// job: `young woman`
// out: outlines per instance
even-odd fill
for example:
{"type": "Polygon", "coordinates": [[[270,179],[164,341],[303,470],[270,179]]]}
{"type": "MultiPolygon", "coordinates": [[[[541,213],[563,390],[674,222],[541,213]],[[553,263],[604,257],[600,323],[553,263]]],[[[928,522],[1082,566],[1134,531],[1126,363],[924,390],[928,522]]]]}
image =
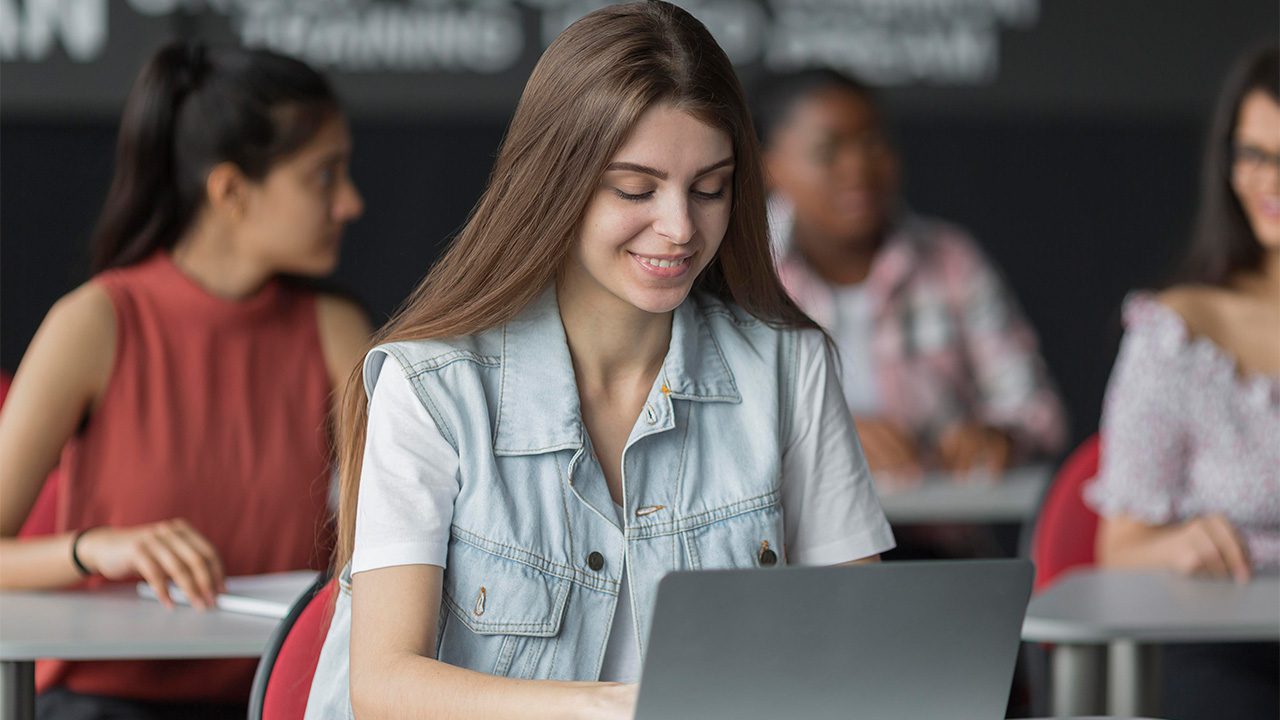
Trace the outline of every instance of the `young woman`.
{"type": "Polygon", "coordinates": [[[771,265],[758,151],[740,87],[726,56],[699,22],[674,5],[652,2],[612,6],[591,13],[564,31],[543,55],[525,89],[486,191],[460,235],[392,323],[383,329],[345,401],[338,567],[347,568],[309,702],[308,717],[413,718],[629,718],[657,583],[670,570],[851,562],[875,558],[893,542],[868,476],[823,334],[785,298],[771,265]]]}
{"type": "MultiPolygon", "coordinates": [[[[1183,281],[1157,294],[1135,294],[1125,302],[1126,333],[1107,393],[1102,421],[1103,453],[1099,477],[1086,491],[1086,498],[1103,516],[1096,545],[1100,563],[1111,567],[1155,567],[1246,582],[1254,573],[1280,570],[1280,330],[1280,53],[1273,47],[1246,58],[1227,81],[1213,124],[1203,174],[1200,213],[1183,281]]],[[[1279,713],[1280,651],[1272,644],[1171,647],[1166,658],[1167,697],[1161,715],[1179,719],[1204,717],[1273,718],[1279,713]]]]}
{"type": "Polygon", "coordinates": [[[879,478],[917,478],[922,469],[940,467],[959,472],[999,473],[1012,463],[1055,454],[1065,439],[1065,414],[1037,349],[1036,336],[999,274],[965,230],[912,212],[901,204],[899,162],[873,91],[855,80],[830,70],[807,70],[776,78],[761,96],[760,116],[781,280],[802,309],[827,329],[841,350],[846,397],[873,472],[879,478]]]}
{"type": "MultiPolygon", "coordinates": [[[[230,49],[206,52],[198,45],[170,44],[146,64],[125,105],[115,175],[95,236],[95,276],[53,306],[22,361],[0,419],[0,587],[53,588],[145,579],[168,606],[171,580],[200,608],[209,606],[224,577],[321,566],[325,558],[331,397],[366,347],[368,328],[361,312],[348,301],[317,294],[276,276],[324,276],[337,265],[342,227],[362,213],[362,202],[347,173],[351,137],[328,81],[302,63],[263,51],[230,49]],[[62,452],[56,534],[24,541],[13,539],[62,452]]],[[[206,662],[47,662],[37,668],[40,717],[196,717],[194,708],[172,702],[236,702],[241,717],[255,665],[251,660],[206,662]]]]}

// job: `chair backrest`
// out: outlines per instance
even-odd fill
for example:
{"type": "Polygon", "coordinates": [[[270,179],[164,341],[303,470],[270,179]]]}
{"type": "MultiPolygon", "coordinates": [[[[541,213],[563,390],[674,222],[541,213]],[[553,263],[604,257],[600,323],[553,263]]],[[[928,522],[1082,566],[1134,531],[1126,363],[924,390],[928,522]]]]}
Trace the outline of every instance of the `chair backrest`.
{"type": "Polygon", "coordinates": [[[251,691],[248,720],[303,720],[311,685],[332,616],[335,582],[325,572],[299,597],[272,635],[257,668],[251,691]]]}
{"type": "MultiPolygon", "coordinates": [[[[56,467],[47,477],[35,503],[32,507],[17,536],[21,538],[53,534],[56,528],[57,495],[60,482],[58,471],[56,467]]],[[[0,371],[0,406],[2,406],[7,396],[12,379],[7,372],[0,371]]]]}
{"type": "Polygon", "coordinates": [[[1097,474],[1100,460],[1100,437],[1095,433],[1070,454],[1059,469],[1042,503],[1032,542],[1031,556],[1036,568],[1034,591],[1038,592],[1050,585],[1057,576],[1070,568],[1094,565],[1095,542],[1099,518],[1083,501],[1082,493],[1083,485],[1097,474]]]}

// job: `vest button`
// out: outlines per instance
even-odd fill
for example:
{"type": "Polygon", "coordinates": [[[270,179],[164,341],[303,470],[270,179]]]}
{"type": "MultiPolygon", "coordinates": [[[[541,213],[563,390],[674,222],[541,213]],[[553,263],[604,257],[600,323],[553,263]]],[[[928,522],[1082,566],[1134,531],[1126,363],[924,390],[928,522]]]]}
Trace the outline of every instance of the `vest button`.
{"type": "Polygon", "coordinates": [[[759,561],[761,566],[774,566],[777,562],[777,556],[775,552],[767,547],[764,547],[759,554],[759,561]]]}
{"type": "Polygon", "coordinates": [[[646,404],[645,409],[645,416],[648,424],[656,424],[657,420],[657,415],[655,410],[651,404],[646,404]]]}
{"type": "Polygon", "coordinates": [[[587,562],[590,569],[597,572],[603,569],[605,562],[604,556],[597,551],[592,551],[587,558],[587,562]]]}

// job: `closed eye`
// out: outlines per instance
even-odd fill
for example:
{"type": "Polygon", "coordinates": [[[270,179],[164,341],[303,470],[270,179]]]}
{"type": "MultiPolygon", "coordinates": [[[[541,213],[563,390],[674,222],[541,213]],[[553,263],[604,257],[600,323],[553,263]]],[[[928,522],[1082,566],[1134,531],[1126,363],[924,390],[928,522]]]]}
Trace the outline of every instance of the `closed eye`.
{"type": "Polygon", "coordinates": [[[655,194],[652,190],[647,192],[636,194],[629,193],[617,188],[613,188],[614,193],[620,198],[632,202],[641,202],[649,199],[655,194]]]}

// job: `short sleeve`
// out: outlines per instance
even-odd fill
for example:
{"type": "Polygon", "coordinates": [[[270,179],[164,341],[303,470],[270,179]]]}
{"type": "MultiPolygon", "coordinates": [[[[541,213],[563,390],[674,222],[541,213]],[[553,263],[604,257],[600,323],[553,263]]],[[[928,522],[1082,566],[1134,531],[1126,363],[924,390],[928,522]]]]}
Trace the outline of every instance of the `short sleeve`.
{"type": "Polygon", "coordinates": [[[378,372],[370,398],[364,457],[358,499],[352,573],[399,565],[423,564],[445,567],[454,502],[459,492],[457,453],[443,436],[438,427],[417,396],[409,379],[395,360],[386,359],[380,364],[370,362],[365,373],[378,372]]]}
{"type": "Polygon", "coordinates": [[[815,331],[799,332],[794,396],[794,415],[784,447],[782,477],[782,497],[788,561],[794,564],[825,565],[842,563],[881,553],[894,547],[893,535],[877,498],[851,416],[846,407],[835,360],[822,334],[815,331]]]}
{"type": "Polygon", "coordinates": [[[1085,501],[1103,516],[1127,515],[1152,524],[1168,523],[1179,518],[1178,500],[1186,495],[1185,467],[1188,449],[1185,425],[1183,382],[1186,336],[1185,326],[1175,312],[1148,296],[1132,296],[1125,305],[1126,332],[1105,395],[1101,428],[1103,450],[1098,478],[1084,488],[1085,501]]]}

